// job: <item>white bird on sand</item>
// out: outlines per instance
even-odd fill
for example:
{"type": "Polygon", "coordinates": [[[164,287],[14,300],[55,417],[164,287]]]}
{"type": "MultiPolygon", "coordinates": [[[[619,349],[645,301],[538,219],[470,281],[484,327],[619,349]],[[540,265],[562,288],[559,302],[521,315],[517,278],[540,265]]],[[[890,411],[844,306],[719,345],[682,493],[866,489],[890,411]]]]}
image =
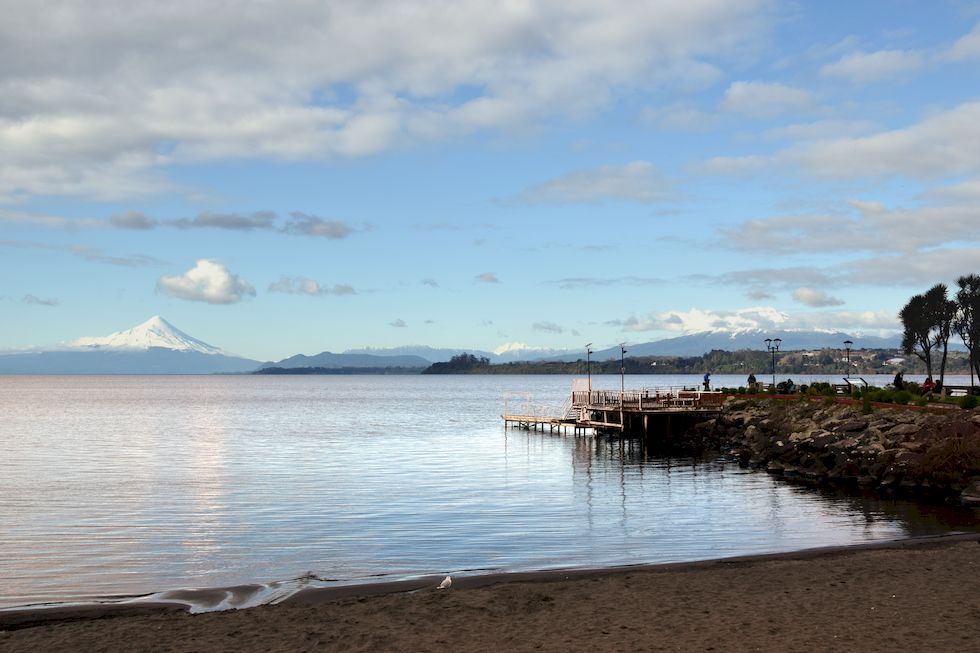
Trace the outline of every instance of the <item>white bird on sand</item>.
{"type": "Polygon", "coordinates": [[[447,589],[451,588],[452,580],[451,576],[446,576],[444,580],[438,585],[437,589],[447,589]]]}

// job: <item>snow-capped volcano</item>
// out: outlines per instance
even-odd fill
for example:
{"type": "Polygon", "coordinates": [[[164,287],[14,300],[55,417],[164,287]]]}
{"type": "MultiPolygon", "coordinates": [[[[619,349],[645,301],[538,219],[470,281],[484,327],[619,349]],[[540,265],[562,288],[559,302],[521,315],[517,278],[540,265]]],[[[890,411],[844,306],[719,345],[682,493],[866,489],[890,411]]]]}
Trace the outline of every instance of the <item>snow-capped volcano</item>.
{"type": "Polygon", "coordinates": [[[84,337],[54,346],[7,353],[0,352],[0,374],[206,374],[251,372],[259,367],[259,362],[230,354],[190,336],[175,327],[160,316],[155,316],[138,326],[102,337],[84,337]]]}
{"type": "Polygon", "coordinates": [[[145,322],[128,330],[118,332],[102,337],[83,337],[65,344],[71,348],[125,350],[147,350],[151,348],[160,348],[178,351],[192,351],[206,354],[221,355],[230,355],[222,350],[194,338],[175,327],[160,316],[154,316],[145,322]]]}

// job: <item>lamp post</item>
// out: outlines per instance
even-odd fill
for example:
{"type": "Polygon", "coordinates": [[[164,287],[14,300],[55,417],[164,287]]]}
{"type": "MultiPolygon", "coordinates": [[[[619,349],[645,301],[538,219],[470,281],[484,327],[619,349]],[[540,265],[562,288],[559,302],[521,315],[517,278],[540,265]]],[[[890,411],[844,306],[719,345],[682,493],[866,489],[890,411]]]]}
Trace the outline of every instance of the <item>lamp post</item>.
{"type": "Polygon", "coordinates": [[[849,381],[850,365],[850,359],[849,355],[853,342],[849,340],[845,340],[843,343],[845,347],[846,361],[847,369],[846,373],[846,377],[849,381]]]}
{"type": "Polygon", "coordinates": [[[591,342],[586,345],[587,357],[588,390],[589,397],[586,403],[591,403],[591,394],[592,390],[591,381],[591,366],[590,357],[592,352],[591,347],[592,343],[591,342]]]}
{"type": "Polygon", "coordinates": [[[625,354],[627,350],[625,348],[625,343],[620,343],[621,355],[621,392],[620,399],[621,407],[622,409],[625,384],[624,378],[625,376],[625,354]]]}
{"type": "Polygon", "coordinates": [[[771,352],[772,361],[771,365],[772,377],[772,385],[775,389],[775,354],[779,351],[779,347],[782,342],[780,338],[772,339],[767,338],[765,341],[768,351],[771,352]]]}

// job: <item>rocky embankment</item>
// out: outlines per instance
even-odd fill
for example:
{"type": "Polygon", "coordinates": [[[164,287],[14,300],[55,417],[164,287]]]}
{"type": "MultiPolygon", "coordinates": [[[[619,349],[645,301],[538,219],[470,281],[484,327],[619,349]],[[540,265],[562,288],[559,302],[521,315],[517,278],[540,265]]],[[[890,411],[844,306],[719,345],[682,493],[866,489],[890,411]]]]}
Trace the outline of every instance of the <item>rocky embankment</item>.
{"type": "Polygon", "coordinates": [[[772,473],[815,483],[861,484],[883,491],[944,498],[980,505],[980,410],[949,410],[936,413],[902,407],[877,407],[867,414],[860,404],[845,404],[830,400],[804,398],[790,401],[774,399],[733,399],[726,402],[723,412],[716,418],[698,425],[692,434],[704,446],[731,453],[744,465],[763,468],[772,473]]]}

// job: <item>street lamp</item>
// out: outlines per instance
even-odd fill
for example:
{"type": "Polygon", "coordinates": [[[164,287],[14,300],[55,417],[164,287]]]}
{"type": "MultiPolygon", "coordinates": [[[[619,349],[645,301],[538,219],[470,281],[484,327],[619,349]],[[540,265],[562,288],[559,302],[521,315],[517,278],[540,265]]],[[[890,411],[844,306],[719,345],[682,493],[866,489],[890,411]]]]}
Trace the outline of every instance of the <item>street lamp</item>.
{"type": "Polygon", "coordinates": [[[591,381],[591,366],[590,357],[592,352],[591,347],[592,343],[590,342],[585,346],[587,351],[587,363],[588,385],[589,398],[586,403],[591,403],[591,394],[592,390],[591,381]]]}
{"type": "Polygon", "coordinates": [[[775,354],[779,351],[779,347],[782,342],[780,338],[772,339],[767,338],[765,341],[768,351],[771,352],[772,360],[771,366],[772,374],[772,385],[775,389],[775,354]]]}
{"type": "Polygon", "coordinates": [[[850,352],[853,342],[849,340],[845,340],[843,343],[845,347],[846,359],[847,368],[846,377],[849,381],[850,364],[850,360],[849,356],[850,352]]]}
{"type": "Polygon", "coordinates": [[[625,370],[625,354],[627,350],[625,348],[625,343],[620,343],[621,355],[621,391],[620,402],[622,407],[623,402],[624,390],[625,386],[624,382],[625,370]]]}

